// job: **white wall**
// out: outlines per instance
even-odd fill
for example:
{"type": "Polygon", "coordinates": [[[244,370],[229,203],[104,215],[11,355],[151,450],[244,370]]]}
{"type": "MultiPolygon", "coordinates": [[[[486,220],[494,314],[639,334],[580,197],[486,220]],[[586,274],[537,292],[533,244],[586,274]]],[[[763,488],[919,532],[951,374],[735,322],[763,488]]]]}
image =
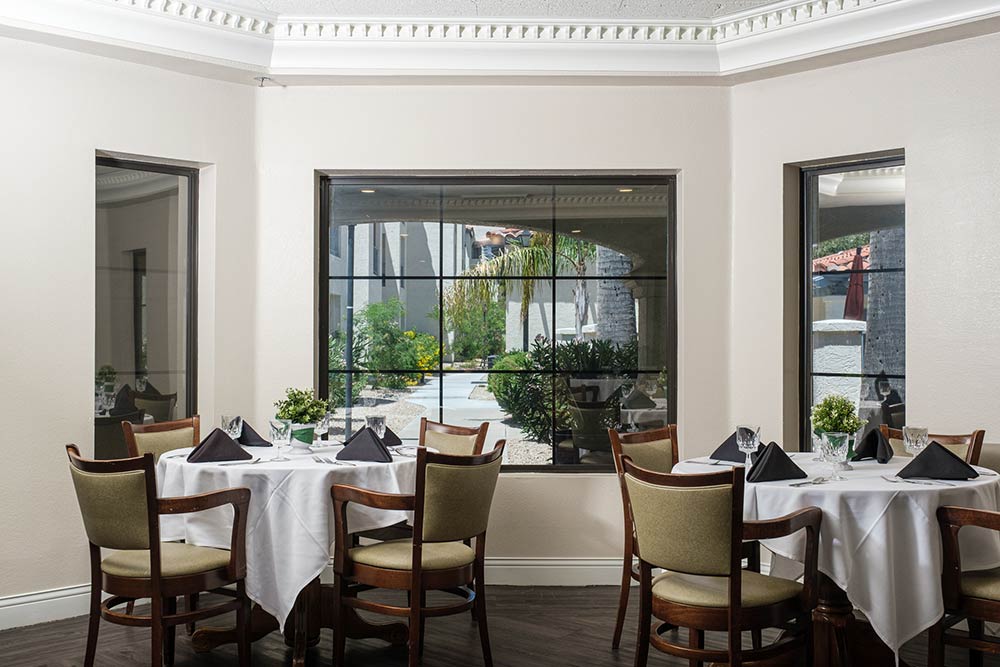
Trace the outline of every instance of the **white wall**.
{"type": "MultiPolygon", "coordinates": [[[[708,87],[361,86],[336,88],[304,87],[258,89],[259,246],[264,255],[281,261],[262,261],[258,273],[256,419],[271,415],[273,403],[287,386],[311,387],[314,381],[315,265],[304,258],[313,256],[316,225],[314,173],[318,170],[616,170],[679,170],[679,348],[679,424],[683,454],[706,453],[728,433],[725,386],[720,380],[727,372],[729,282],[725,269],[729,262],[729,91],[708,87]]],[[[488,550],[490,557],[520,558],[551,557],[591,559],[620,557],[620,496],[614,475],[580,476],[551,474],[505,475],[499,485],[488,550]]]]}
{"type": "Polygon", "coordinates": [[[779,433],[783,424],[782,397],[797,389],[793,378],[782,378],[782,346],[798,344],[782,326],[783,273],[795,281],[796,257],[783,257],[782,167],[785,163],[904,148],[906,160],[907,420],[941,432],[966,432],[978,427],[989,430],[987,438],[1000,436],[1000,413],[997,409],[996,387],[1000,372],[1000,277],[997,250],[1000,245],[1000,92],[995,64],[1000,61],[1000,36],[993,35],[735,87],[732,100],[733,166],[733,267],[730,405],[732,420],[753,419],[760,422],[764,433],[779,433]]]}
{"type": "Polygon", "coordinates": [[[214,166],[204,169],[201,204],[200,405],[203,414],[214,414],[216,405],[252,405],[254,281],[256,250],[254,191],[253,89],[8,39],[0,39],[6,101],[0,105],[0,169],[3,260],[0,264],[0,379],[0,413],[3,425],[0,454],[3,462],[0,502],[0,597],[85,583],[89,577],[86,543],[67,468],[63,443],[78,442],[87,456],[92,452],[95,339],[95,151],[102,150],[191,161],[214,166]]]}

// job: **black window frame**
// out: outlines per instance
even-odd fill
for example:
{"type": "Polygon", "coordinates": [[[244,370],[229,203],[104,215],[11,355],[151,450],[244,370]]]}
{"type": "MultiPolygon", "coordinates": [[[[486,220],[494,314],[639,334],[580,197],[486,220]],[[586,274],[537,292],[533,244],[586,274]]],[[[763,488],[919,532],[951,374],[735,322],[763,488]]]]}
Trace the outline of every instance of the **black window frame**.
{"type": "MultiPolygon", "coordinates": [[[[799,408],[800,435],[799,451],[812,451],[812,437],[810,419],[812,406],[813,388],[812,383],[814,376],[841,377],[876,378],[878,374],[865,373],[847,374],[843,373],[813,372],[812,367],[812,277],[813,213],[809,194],[812,180],[826,174],[901,166],[905,166],[905,154],[884,157],[826,162],[813,167],[805,167],[800,170],[799,194],[800,198],[800,235],[801,241],[800,272],[799,408]]],[[[861,272],[867,274],[878,272],[899,272],[905,275],[906,265],[904,254],[904,266],[899,269],[866,269],[861,272]]],[[[887,379],[906,381],[906,372],[902,374],[886,374],[887,379]]],[[[848,275],[851,271],[838,272],[848,275]]]]}
{"type": "Polygon", "coordinates": [[[185,416],[197,415],[197,375],[198,366],[197,343],[198,323],[197,319],[198,305],[198,219],[199,185],[200,170],[195,168],[129,159],[97,156],[95,165],[107,167],[167,174],[188,178],[187,217],[187,246],[186,250],[187,270],[186,302],[185,397],[185,416]]]}
{"type": "MultiPolygon", "coordinates": [[[[667,267],[664,274],[635,276],[637,280],[668,282],[667,347],[665,355],[668,376],[667,405],[672,424],[677,422],[677,371],[678,367],[677,326],[678,319],[676,266],[677,250],[677,175],[668,173],[650,175],[605,174],[471,175],[320,175],[318,247],[318,307],[316,357],[317,377],[317,395],[325,401],[329,395],[328,343],[329,331],[329,285],[331,280],[386,280],[385,271],[367,276],[331,276],[329,272],[330,190],[335,186],[371,187],[376,189],[380,186],[437,186],[442,188],[465,185],[536,185],[556,187],[560,185],[669,186],[667,245],[667,267]]],[[[503,465],[502,472],[565,473],[614,473],[614,465],[578,464],[559,464],[554,463],[537,465],[503,465]]],[[[435,373],[440,377],[437,421],[442,421],[444,378],[450,374],[477,373],[502,373],[536,375],[538,371],[463,369],[445,370],[439,367],[435,373]]],[[[436,280],[439,285],[439,312],[443,313],[443,286],[445,281],[469,278],[460,274],[445,275],[442,263],[436,276],[419,278],[436,280]]],[[[354,249],[354,231],[349,228],[346,256],[349,266],[348,271],[353,275],[354,249]]],[[[444,359],[444,319],[439,315],[438,322],[439,359],[444,359]]],[[[547,278],[555,288],[556,283],[575,280],[568,276],[561,276],[553,267],[553,274],[547,278]]],[[[637,368],[616,371],[623,376],[651,373],[652,369],[637,368]]],[[[568,373],[554,367],[546,372],[554,378],[568,373]]],[[[412,372],[413,369],[380,369],[379,373],[412,372]]],[[[552,298],[552,322],[556,322],[555,311],[558,299],[552,298]]],[[[557,235],[556,219],[553,214],[551,234],[557,235]]],[[[392,276],[394,280],[413,279],[413,276],[392,276]]],[[[359,372],[348,370],[337,372],[350,376],[359,372]]],[[[350,309],[353,289],[347,289],[350,309]]],[[[558,343],[555,335],[549,341],[554,348],[558,343]]],[[[554,405],[552,433],[556,430],[554,405]]],[[[444,245],[444,233],[439,235],[439,244],[444,245]]],[[[443,215],[439,215],[439,225],[445,225],[443,215]]],[[[378,228],[376,239],[384,232],[378,228]]],[[[439,248],[439,256],[443,257],[443,248],[439,248]]],[[[587,276],[595,281],[600,276],[587,276]]]]}

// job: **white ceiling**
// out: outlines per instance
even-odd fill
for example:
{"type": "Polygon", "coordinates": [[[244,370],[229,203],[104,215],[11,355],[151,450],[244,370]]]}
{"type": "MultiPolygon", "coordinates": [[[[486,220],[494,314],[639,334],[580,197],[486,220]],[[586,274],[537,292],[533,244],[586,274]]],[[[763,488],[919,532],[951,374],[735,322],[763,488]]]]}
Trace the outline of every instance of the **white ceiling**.
{"type": "Polygon", "coordinates": [[[776,4],[775,0],[228,0],[227,4],[284,16],[301,16],[387,18],[401,17],[416,18],[430,17],[439,18],[464,17],[570,19],[635,20],[710,19],[772,4],[776,4]]]}

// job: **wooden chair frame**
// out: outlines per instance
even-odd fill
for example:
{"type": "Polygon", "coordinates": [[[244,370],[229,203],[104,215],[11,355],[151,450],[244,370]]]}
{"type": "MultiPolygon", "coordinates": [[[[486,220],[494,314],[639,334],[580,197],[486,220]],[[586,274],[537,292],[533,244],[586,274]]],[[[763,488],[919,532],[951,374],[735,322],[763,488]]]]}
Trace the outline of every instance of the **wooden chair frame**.
{"type": "Polygon", "coordinates": [[[234,611],[237,617],[239,667],[250,666],[250,603],[245,591],[246,562],[245,553],[246,522],[251,490],[244,488],[232,488],[187,497],[157,498],[153,454],[147,454],[142,457],[104,461],[81,459],[78,447],[72,444],[65,446],[70,464],[80,471],[100,474],[142,471],[145,476],[146,498],[150,553],[150,578],[121,577],[102,572],[101,547],[90,542],[91,588],[87,645],[84,666],[94,666],[100,620],[135,627],[150,627],[152,631],[151,666],[173,665],[176,626],[234,611]],[[162,577],[159,520],[160,515],[198,512],[230,504],[234,510],[229,562],[226,567],[190,575],[171,577],[162,577]],[[211,591],[233,598],[221,604],[178,612],[175,599],[203,591],[211,591]],[[151,602],[150,615],[116,611],[114,607],[148,597],[151,602]],[[112,596],[102,603],[102,592],[107,592],[112,596]],[[235,592],[223,587],[236,584],[235,592]]]}
{"type": "MultiPolygon", "coordinates": [[[[929,440],[935,440],[943,445],[968,445],[965,461],[971,465],[979,465],[980,457],[986,430],[978,429],[969,434],[954,435],[938,434],[928,434],[929,440]]],[[[888,439],[903,440],[903,434],[902,429],[894,429],[885,424],[880,424],[882,435],[888,439]]]]}
{"type": "Polygon", "coordinates": [[[193,428],[193,440],[192,445],[196,446],[200,441],[200,415],[196,415],[192,417],[178,420],[148,424],[133,424],[126,421],[121,422],[129,457],[135,458],[140,456],[135,436],[136,433],[155,433],[187,428],[193,428]]]}
{"type": "Polygon", "coordinates": [[[486,531],[475,536],[475,558],[471,564],[449,569],[428,571],[422,569],[424,497],[427,464],[434,463],[456,466],[477,466],[492,463],[502,456],[505,440],[500,440],[493,451],[484,455],[465,457],[431,453],[421,446],[417,453],[417,470],[414,494],[390,494],[337,484],[331,488],[335,522],[334,582],[335,616],[338,626],[334,631],[334,666],[344,666],[346,646],[345,608],[409,618],[409,667],[419,666],[422,652],[425,619],[475,610],[486,667],[492,667],[483,581],[486,531]],[[353,562],[349,556],[351,542],[346,510],[351,502],[374,508],[414,512],[411,570],[395,570],[353,562]],[[384,588],[408,591],[408,605],[404,607],[362,599],[357,594],[375,588],[384,588]],[[462,595],[462,601],[454,604],[427,607],[426,593],[429,589],[462,595]]]}
{"type": "Polygon", "coordinates": [[[473,452],[475,456],[481,455],[486,441],[489,422],[483,422],[477,427],[467,427],[451,425],[439,422],[430,421],[425,417],[421,417],[418,446],[425,446],[425,435],[427,431],[437,432],[452,435],[457,435],[466,436],[477,435],[474,445],[473,452]]]}
{"type": "Polygon", "coordinates": [[[945,645],[968,648],[970,652],[969,664],[973,667],[982,667],[984,653],[1000,656],[1000,640],[985,637],[983,621],[1000,622],[1000,601],[972,597],[963,594],[961,588],[961,557],[958,537],[960,529],[966,526],[973,526],[1000,532],[1000,512],[945,506],[936,511],[942,538],[943,554],[942,586],[945,613],[941,620],[930,628],[928,642],[928,667],[944,667],[945,645]],[[967,635],[947,632],[950,628],[963,620],[967,620],[969,631],[967,635]]]}
{"type": "Polygon", "coordinates": [[[811,614],[817,603],[817,573],[818,535],[823,513],[819,508],[810,507],[776,519],[761,521],[743,521],[744,470],[740,466],[719,473],[675,475],[652,472],[635,466],[627,456],[622,460],[625,473],[650,484],[686,488],[721,485],[732,485],[731,542],[728,608],[699,607],[675,603],[652,597],[652,565],[643,559],[639,542],[640,600],[639,627],[634,667],[646,667],[650,644],[665,653],[691,661],[692,665],[707,662],[725,663],[733,667],[740,667],[746,661],[768,661],[804,648],[806,652],[806,664],[812,664],[811,614]],[[798,597],[765,606],[742,608],[742,543],[746,540],[772,539],[791,535],[801,530],[807,530],[803,589],[798,597]],[[744,651],[742,647],[742,631],[768,628],[779,627],[797,631],[784,633],[777,641],[767,646],[744,651]],[[728,649],[724,651],[704,649],[704,631],[728,631],[728,649]],[[689,628],[688,647],[661,638],[661,632],[674,627],[689,628]],[[651,623],[653,617],[662,622],[653,633],[651,623]]]}

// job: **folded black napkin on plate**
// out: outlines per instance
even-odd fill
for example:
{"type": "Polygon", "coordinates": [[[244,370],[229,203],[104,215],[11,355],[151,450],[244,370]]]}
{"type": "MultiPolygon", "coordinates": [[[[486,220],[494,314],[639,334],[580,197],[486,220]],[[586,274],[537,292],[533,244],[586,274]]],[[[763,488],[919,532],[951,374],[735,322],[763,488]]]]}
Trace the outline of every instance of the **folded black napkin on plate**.
{"type": "Polygon", "coordinates": [[[187,458],[188,462],[196,463],[245,460],[252,459],[251,455],[247,452],[228,435],[220,429],[216,428],[194,448],[187,458]]]}
{"type": "Polygon", "coordinates": [[[396,434],[390,429],[386,427],[384,436],[382,439],[383,444],[387,447],[395,447],[403,445],[402,441],[397,434],[396,434]]]}
{"type": "Polygon", "coordinates": [[[339,460],[347,460],[381,462],[392,462],[392,457],[386,446],[378,437],[372,428],[366,427],[357,432],[345,443],[345,447],[335,456],[339,460]]]}
{"type": "MultiPolygon", "coordinates": [[[[737,443],[736,432],[735,431],[711,454],[710,458],[714,460],[722,460],[740,463],[744,463],[746,459],[745,454],[738,449],[737,443]]],[[[766,447],[762,443],[758,448],[757,452],[758,456],[766,447]]]]}
{"type": "Polygon", "coordinates": [[[125,384],[120,388],[115,397],[115,401],[114,405],[109,411],[109,415],[116,416],[132,413],[137,410],[134,399],[134,393],[129,385],[125,384]]]}
{"type": "Polygon", "coordinates": [[[272,446],[272,443],[264,439],[245,421],[242,424],[242,429],[241,434],[237,440],[242,446],[267,447],[272,446]]]}
{"type": "Polygon", "coordinates": [[[966,480],[978,477],[979,473],[962,459],[936,441],[932,442],[897,474],[899,478],[921,478],[952,480],[966,480]]]}
{"type": "Polygon", "coordinates": [[[757,457],[747,476],[747,482],[761,482],[807,478],[807,474],[793,462],[786,452],[776,442],[771,442],[757,457]]]}
{"type": "Polygon", "coordinates": [[[880,429],[876,427],[868,432],[856,446],[854,455],[851,461],[861,461],[867,459],[876,459],[879,464],[886,464],[893,456],[893,450],[891,445],[882,433],[880,429]]]}
{"type": "Polygon", "coordinates": [[[655,402],[636,388],[633,389],[622,401],[621,408],[632,410],[643,409],[651,409],[656,407],[655,402]]]}

